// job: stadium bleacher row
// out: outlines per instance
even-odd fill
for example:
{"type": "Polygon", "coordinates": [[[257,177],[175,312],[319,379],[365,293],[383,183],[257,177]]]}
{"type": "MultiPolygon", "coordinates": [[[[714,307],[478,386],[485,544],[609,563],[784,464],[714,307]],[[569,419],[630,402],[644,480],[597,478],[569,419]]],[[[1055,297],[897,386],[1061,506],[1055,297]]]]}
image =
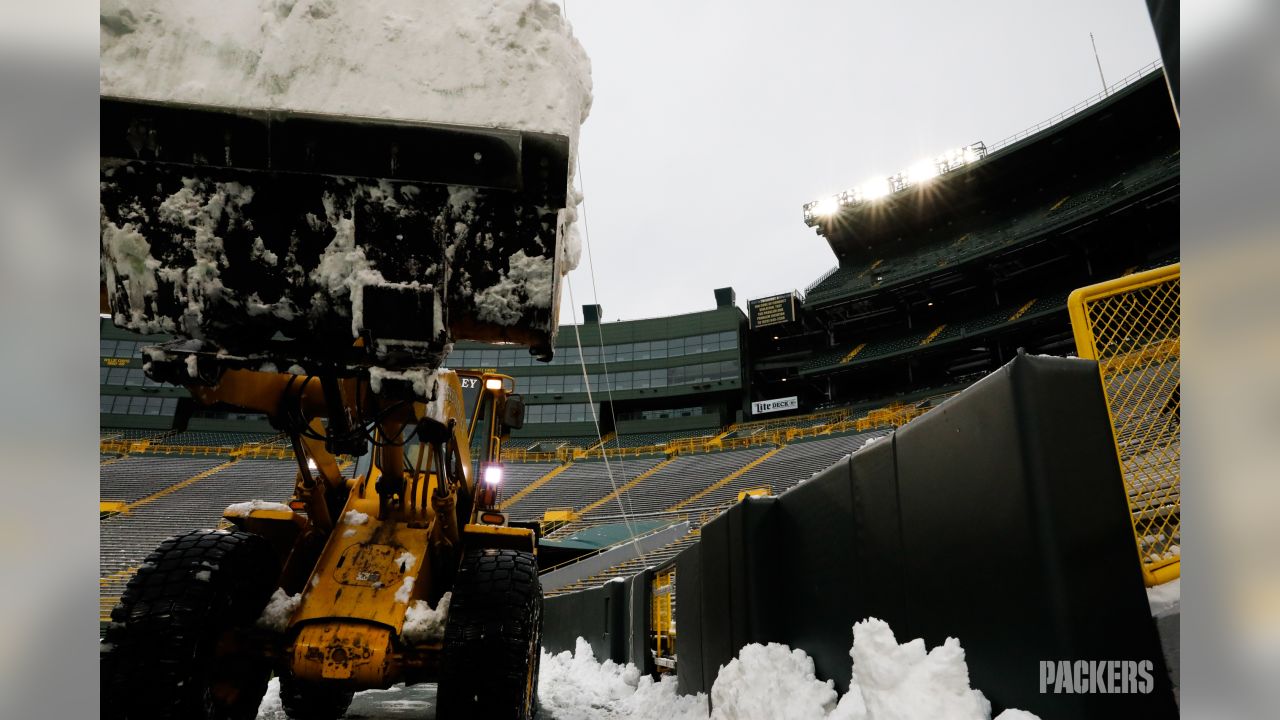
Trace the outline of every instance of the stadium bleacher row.
{"type": "Polygon", "coordinates": [[[222,512],[229,504],[256,499],[287,501],[293,490],[297,466],[293,461],[150,457],[134,457],[101,467],[104,500],[110,499],[108,492],[132,499],[124,511],[103,518],[100,523],[100,599],[104,613],[110,609],[139,564],[165,538],[194,529],[219,527],[222,523],[222,512]]]}
{"type": "Polygon", "coordinates": [[[801,373],[810,373],[844,365],[854,365],[913,351],[924,345],[939,345],[976,336],[998,327],[1032,319],[1051,312],[1065,312],[1069,291],[1059,291],[1031,299],[1019,305],[1001,308],[967,320],[919,330],[899,336],[848,343],[815,355],[801,367],[801,373]]]}
{"type": "MultiPolygon", "coordinates": [[[[561,462],[507,462],[502,491],[507,511],[513,520],[542,521],[548,509],[568,509],[570,521],[550,530],[548,538],[569,538],[590,528],[618,524],[626,517],[642,519],[634,526],[637,536],[683,520],[690,522],[690,534],[650,554],[649,561],[672,555],[696,538],[700,525],[736,501],[742,491],[762,488],[771,493],[782,492],[889,430],[829,435],[783,443],[776,441],[788,431],[824,432],[847,427],[848,413],[828,412],[745,423],[712,432],[728,437],[774,433],[763,444],[712,451],[717,445],[705,445],[696,453],[678,442],[690,438],[711,439],[708,430],[641,435],[632,440],[637,448],[671,442],[670,452],[633,455],[594,456],[561,462]]],[[[101,454],[100,491],[103,507],[101,524],[100,585],[103,613],[107,612],[145,556],[167,537],[189,530],[222,525],[221,513],[228,504],[255,499],[285,501],[291,495],[297,467],[292,460],[247,459],[228,454],[182,458],[153,450],[168,441],[227,448],[237,441],[246,447],[275,437],[264,433],[169,434],[157,431],[118,431],[104,428],[99,437],[105,443],[147,440],[143,453],[101,454]]],[[[609,568],[610,577],[628,574],[638,567],[609,568]]]]}
{"type": "Polygon", "coordinates": [[[968,229],[955,231],[954,235],[902,256],[878,258],[864,265],[840,266],[810,288],[805,297],[806,305],[831,301],[886,288],[891,285],[924,276],[942,269],[971,261],[993,252],[1031,241],[1067,223],[1102,210],[1132,195],[1143,192],[1177,177],[1180,171],[1180,155],[1175,152],[1130,169],[1128,173],[1103,180],[1088,188],[1002,220],[982,219],[982,224],[968,229]]]}

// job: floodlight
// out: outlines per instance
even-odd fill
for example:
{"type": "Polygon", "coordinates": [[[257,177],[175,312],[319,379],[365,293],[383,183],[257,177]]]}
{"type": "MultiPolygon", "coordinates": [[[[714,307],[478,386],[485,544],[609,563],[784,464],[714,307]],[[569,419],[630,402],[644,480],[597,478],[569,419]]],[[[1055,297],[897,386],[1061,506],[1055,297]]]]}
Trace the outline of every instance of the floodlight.
{"type": "Polygon", "coordinates": [[[834,196],[823,198],[817,201],[813,208],[813,213],[819,216],[828,217],[835,214],[839,209],[839,200],[834,196]]]}
{"type": "Polygon", "coordinates": [[[496,485],[501,482],[503,474],[503,466],[499,464],[488,464],[484,470],[484,482],[490,485],[496,485]]]}
{"type": "Polygon", "coordinates": [[[888,180],[885,178],[876,178],[863,183],[857,187],[857,192],[862,198],[869,201],[878,199],[890,194],[891,190],[888,180]]]}
{"type": "Polygon", "coordinates": [[[938,163],[933,160],[923,160],[916,163],[909,168],[906,173],[908,181],[912,184],[918,184],[927,182],[935,177],[939,174],[938,163]]]}

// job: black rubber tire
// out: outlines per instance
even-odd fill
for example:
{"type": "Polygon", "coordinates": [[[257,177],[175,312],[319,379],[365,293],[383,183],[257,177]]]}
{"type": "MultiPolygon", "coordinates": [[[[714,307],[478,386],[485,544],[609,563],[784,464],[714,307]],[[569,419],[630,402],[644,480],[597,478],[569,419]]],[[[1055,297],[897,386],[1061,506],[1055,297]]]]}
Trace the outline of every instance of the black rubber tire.
{"type": "Polygon", "coordinates": [[[114,610],[101,648],[102,716],[126,720],[254,720],[270,676],[270,665],[261,649],[243,643],[231,648],[222,643],[230,631],[250,630],[277,585],[279,564],[267,541],[253,534],[205,529],[169,538],[148,556],[126,588],[114,610]]]}
{"type": "Polygon", "coordinates": [[[540,655],[542,596],[535,556],[531,553],[505,549],[470,549],[465,551],[453,589],[445,631],[442,667],[438,689],[438,720],[468,720],[472,718],[499,720],[532,720],[537,710],[537,683],[540,655]]]}
{"type": "Polygon", "coordinates": [[[335,686],[301,681],[286,676],[281,678],[281,702],[286,715],[293,720],[337,720],[344,716],[352,701],[354,693],[350,691],[345,691],[335,686]]]}

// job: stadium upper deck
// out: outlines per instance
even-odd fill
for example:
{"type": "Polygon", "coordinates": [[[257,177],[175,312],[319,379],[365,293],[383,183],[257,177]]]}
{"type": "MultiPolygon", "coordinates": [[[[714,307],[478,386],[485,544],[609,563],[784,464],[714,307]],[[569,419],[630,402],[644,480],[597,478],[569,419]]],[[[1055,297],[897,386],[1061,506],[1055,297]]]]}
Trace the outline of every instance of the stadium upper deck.
{"type": "Polygon", "coordinates": [[[1095,102],[1086,101],[1078,112],[1003,142],[992,153],[979,143],[938,158],[937,164],[884,179],[884,188],[864,186],[805,206],[805,219],[831,246],[840,264],[812,284],[789,317],[754,323],[748,335],[753,399],[798,396],[802,408],[845,403],[934,387],[948,387],[972,381],[1006,361],[1017,349],[1062,354],[1074,350],[1064,301],[1073,288],[1176,260],[1178,256],[1179,132],[1159,68],[1124,79],[1095,102]]]}

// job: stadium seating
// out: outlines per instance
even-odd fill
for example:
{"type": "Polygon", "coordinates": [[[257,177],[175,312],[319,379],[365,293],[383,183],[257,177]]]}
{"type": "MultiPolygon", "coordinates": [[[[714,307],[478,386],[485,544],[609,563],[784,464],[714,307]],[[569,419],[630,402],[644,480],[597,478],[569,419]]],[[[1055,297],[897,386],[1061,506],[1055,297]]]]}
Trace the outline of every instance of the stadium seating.
{"type": "Polygon", "coordinates": [[[815,355],[801,367],[802,372],[810,372],[848,364],[856,364],[911,351],[926,345],[940,345],[947,342],[975,336],[1002,325],[1034,317],[1047,312],[1065,312],[1066,300],[1071,291],[1063,290],[1046,294],[1042,297],[1032,299],[1026,310],[1019,313],[1021,305],[1003,307],[964,321],[946,324],[938,334],[930,338],[936,327],[925,330],[914,331],[895,337],[868,340],[864,343],[857,341],[815,355]],[[858,344],[865,344],[861,351],[846,362],[842,362],[858,344]]]}
{"type": "Polygon", "coordinates": [[[100,499],[108,501],[133,502],[162,490],[192,476],[226,462],[224,458],[213,457],[158,459],[146,456],[130,456],[100,467],[100,499]]]}
{"type": "Polygon", "coordinates": [[[265,444],[282,437],[280,433],[266,432],[210,432],[189,431],[162,436],[152,441],[152,445],[193,446],[212,446],[235,447],[250,444],[265,444]]]}
{"type": "Polygon", "coordinates": [[[513,437],[505,445],[506,449],[517,450],[524,450],[532,452],[554,452],[558,449],[571,448],[585,449],[597,443],[599,438],[592,436],[573,436],[569,437],[547,438],[513,437]]]}
{"type": "Polygon", "coordinates": [[[559,463],[538,463],[504,463],[504,471],[503,478],[500,488],[500,499],[512,497],[559,466],[559,463]]]}
{"type": "Polygon", "coordinates": [[[147,457],[124,460],[102,467],[104,487],[107,482],[138,497],[153,494],[180,481],[224,464],[222,468],[207,476],[128,511],[105,518],[100,523],[100,593],[105,610],[119,595],[132,572],[163,539],[189,530],[221,526],[221,514],[228,504],[257,499],[286,502],[292,493],[297,467],[292,461],[246,460],[231,461],[207,459],[147,457]],[[126,478],[153,478],[152,484],[145,488],[126,478]],[[128,463],[131,474],[118,474],[115,468],[128,463]]]}
{"type": "MultiPolygon", "coordinates": [[[[678,456],[635,486],[620,495],[621,503],[628,513],[646,513],[664,510],[734,472],[766,453],[768,448],[758,447],[749,449],[712,453],[702,453],[678,456]]],[[[584,519],[618,513],[618,508],[615,503],[609,503],[583,515],[584,519]]]]}
{"type": "Polygon", "coordinates": [[[665,459],[659,456],[636,458],[614,458],[606,462],[602,460],[578,461],[547,483],[531,491],[505,510],[514,520],[540,520],[548,508],[567,507],[581,509],[613,492],[614,486],[620,487],[665,459]]]}
{"type": "Polygon", "coordinates": [[[700,536],[696,530],[692,530],[687,534],[671,543],[648,553],[641,557],[636,557],[610,567],[566,586],[545,593],[549,597],[599,585],[616,578],[625,578],[637,573],[646,567],[655,567],[674,557],[687,547],[696,542],[700,536]]]}
{"type": "Polygon", "coordinates": [[[643,447],[658,445],[664,445],[675,440],[687,438],[706,437],[718,434],[718,429],[701,428],[697,429],[665,432],[619,433],[616,437],[607,441],[604,446],[609,449],[643,447]]]}
{"type": "Polygon", "coordinates": [[[843,435],[793,443],[782,448],[775,454],[742,475],[698,500],[694,505],[699,508],[717,507],[735,502],[740,492],[761,487],[768,488],[771,494],[779,494],[861,447],[871,439],[885,436],[889,431],[884,430],[858,434],[843,435]]]}
{"type": "Polygon", "coordinates": [[[145,429],[121,428],[102,428],[100,431],[100,442],[107,441],[127,441],[148,440],[159,437],[168,433],[168,430],[145,429]]]}
{"type": "Polygon", "coordinates": [[[1177,176],[1180,170],[1180,156],[1175,152],[1138,165],[1122,175],[1112,176],[1023,213],[987,219],[979,226],[956,230],[953,235],[903,256],[880,258],[864,265],[841,267],[810,288],[805,299],[806,305],[834,300],[920,277],[1035,238],[1064,224],[1103,210],[1135,193],[1144,191],[1177,176]]]}

